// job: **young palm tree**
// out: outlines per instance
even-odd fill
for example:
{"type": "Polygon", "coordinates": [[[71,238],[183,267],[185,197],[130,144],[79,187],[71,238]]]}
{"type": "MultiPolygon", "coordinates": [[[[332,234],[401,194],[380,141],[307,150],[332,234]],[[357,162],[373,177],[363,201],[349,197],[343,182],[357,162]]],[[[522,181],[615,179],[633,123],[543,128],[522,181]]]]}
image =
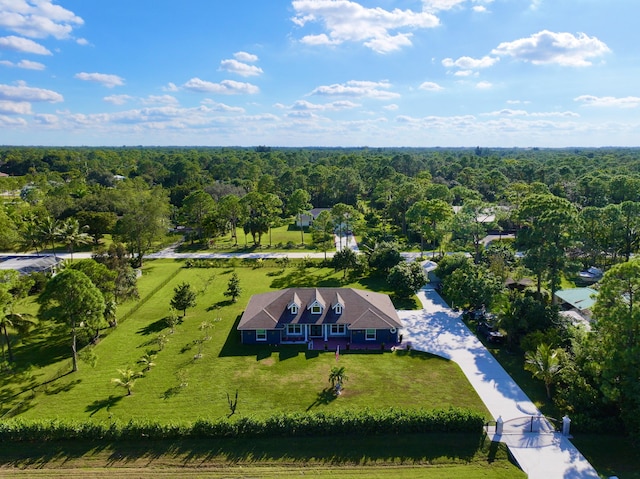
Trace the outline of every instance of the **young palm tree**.
{"type": "Polygon", "coordinates": [[[339,395],[343,387],[343,382],[347,380],[348,378],[345,373],[345,367],[338,367],[336,366],[331,369],[329,377],[329,382],[331,382],[332,387],[336,392],[339,395]]]}
{"type": "Polygon", "coordinates": [[[157,355],[151,352],[152,351],[147,351],[138,361],[138,363],[143,365],[144,366],[143,370],[144,372],[151,371],[149,370],[157,364],[154,361],[157,355]]]}
{"type": "Polygon", "coordinates": [[[132,391],[138,378],[143,377],[143,373],[134,371],[129,367],[125,369],[118,369],[118,373],[120,374],[120,378],[114,378],[110,381],[118,387],[124,387],[127,391],[127,395],[132,395],[132,391]]]}
{"type": "Polygon", "coordinates": [[[525,355],[525,369],[533,374],[534,378],[540,379],[544,382],[548,398],[551,398],[551,386],[555,380],[555,377],[561,369],[560,359],[558,356],[558,349],[552,349],[549,345],[542,343],[537,348],[535,352],[529,350],[525,355]]]}
{"type": "Polygon", "coordinates": [[[19,337],[24,335],[37,324],[37,319],[32,315],[24,313],[20,313],[8,312],[9,313],[0,314],[0,330],[3,336],[4,340],[2,347],[2,354],[4,358],[4,345],[6,342],[7,348],[8,361],[13,361],[13,353],[11,347],[11,343],[9,335],[9,329],[10,329],[16,332],[19,337]]]}

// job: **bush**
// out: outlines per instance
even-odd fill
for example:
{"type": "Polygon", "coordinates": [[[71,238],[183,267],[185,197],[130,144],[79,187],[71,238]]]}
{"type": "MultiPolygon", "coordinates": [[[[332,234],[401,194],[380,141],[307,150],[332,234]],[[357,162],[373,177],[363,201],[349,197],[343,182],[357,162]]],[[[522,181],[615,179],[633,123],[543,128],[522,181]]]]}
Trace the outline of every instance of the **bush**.
{"type": "Polygon", "coordinates": [[[192,423],[165,424],[143,420],[126,422],[101,423],[52,420],[30,420],[16,419],[0,423],[0,442],[12,441],[17,442],[69,440],[101,440],[172,439],[192,437],[205,438],[246,437],[294,437],[305,436],[398,434],[436,432],[440,433],[457,432],[481,433],[485,418],[479,413],[461,408],[426,410],[403,410],[391,408],[386,410],[374,411],[369,410],[334,413],[287,413],[275,415],[264,419],[244,417],[233,420],[216,420],[200,419],[192,423]]]}

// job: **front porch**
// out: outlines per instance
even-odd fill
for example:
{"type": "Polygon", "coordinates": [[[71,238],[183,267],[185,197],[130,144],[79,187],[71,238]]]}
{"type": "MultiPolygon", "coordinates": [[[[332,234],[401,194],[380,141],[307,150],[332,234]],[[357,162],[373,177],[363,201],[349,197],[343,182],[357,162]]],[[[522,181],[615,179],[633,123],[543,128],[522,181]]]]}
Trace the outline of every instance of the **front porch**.
{"type": "Polygon", "coordinates": [[[340,352],[358,350],[390,350],[393,348],[397,348],[402,346],[401,342],[381,343],[375,341],[359,342],[353,343],[346,337],[344,338],[329,338],[326,342],[321,338],[316,338],[308,342],[308,349],[318,351],[331,351],[335,352],[339,347],[340,352]]]}

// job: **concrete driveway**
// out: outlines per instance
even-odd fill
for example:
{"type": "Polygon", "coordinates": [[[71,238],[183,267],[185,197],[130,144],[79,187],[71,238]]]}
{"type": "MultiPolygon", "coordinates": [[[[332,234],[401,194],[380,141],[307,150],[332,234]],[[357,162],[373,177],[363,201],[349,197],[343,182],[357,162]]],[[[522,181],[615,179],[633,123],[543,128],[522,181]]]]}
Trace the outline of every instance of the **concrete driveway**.
{"type": "Polygon", "coordinates": [[[415,311],[398,311],[399,315],[404,324],[404,338],[414,349],[431,353],[451,360],[457,363],[495,419],[500,418],[504,421],[505,427],[502,435],[493,435],[492,439],[506,444],[516,461],[531,479],[599,479],[597,472],[566,436],[554,431],[544,418],[539,418],[539,410],[492,355],[462,321],[461,314],[451,310],[437,292],[428,287],[417,293],[424,309],[415,311]],[[532,428],[537,432],[529,432],[532,428]]]}

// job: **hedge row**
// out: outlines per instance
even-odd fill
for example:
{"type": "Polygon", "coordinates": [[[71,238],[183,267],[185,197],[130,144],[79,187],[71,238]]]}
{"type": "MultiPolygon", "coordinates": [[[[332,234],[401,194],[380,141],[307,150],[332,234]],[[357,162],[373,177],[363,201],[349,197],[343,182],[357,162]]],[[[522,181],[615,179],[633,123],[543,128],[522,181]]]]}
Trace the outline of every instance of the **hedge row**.
{"type": "Polygon", "coordinates": [[[124,423],[119,422],[107,423],[77,422],[60,420],[24,420],[19,418],[0,423],[0,441],[44,441],[82,439],[95,439],[118,440],[148,438],[153,439],[247,437],[354,435],[397,434],[435,432],[481,432],[484,421],[483,415],[466,409],[450,408],[430,410],[405,410],[393,409],[378,411],[345,412],[328,414],[320,413],[307,413],[279,414],[264,419],[244,417],[233,420],[215,420],[201,419],[191,423],[162,423],[140,420],[134,420],[124,423]]]}

